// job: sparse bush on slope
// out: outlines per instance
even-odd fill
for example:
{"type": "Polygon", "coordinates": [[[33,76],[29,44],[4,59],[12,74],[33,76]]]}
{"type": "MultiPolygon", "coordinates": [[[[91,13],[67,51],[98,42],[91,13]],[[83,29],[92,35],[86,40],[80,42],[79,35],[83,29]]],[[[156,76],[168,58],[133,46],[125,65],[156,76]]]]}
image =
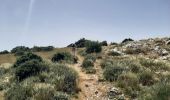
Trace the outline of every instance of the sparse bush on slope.
{"type": "Polygon", "coordinates": [[[86,70],[86,73],[91,74],[97,73],[96,72],[96,70],[94,68],[94,64],[96,60],[96,56],[89,54],[85,57],[85,58],[82,64],[82,68],[86,70]]]}
{"type": "Polygon", "coordinates": [[[100,44],[103,46],[108,46],[108,45],[107,41],[102,41],[100,44]]]}
{"type": "Polygon", "coordinates": [[[137,94],[140,89],[139,86],[139,81],[137,75],[130,72],[126,73],[125,73],[119,76],[118,79],[118,86],[124,89],[125,93],[131,96],[131,98],[135,98],[139,95],[137,94]]]}
{"type": "Polygon", "coordinates": [[[86,43],[90,40],[86,40],[85,38],[83,38],[74,43],[67,46],[68,47],[72,47],[76,46],[77,48],[81,48],[86,46],[86,43]]]}
{"type": "Polygon", "coordinates": [[[100,43],[95,41],[89,41],[88,43],[87,41],[86,49],[86,53],[98,53],[102,51],[102,47],[100,43]]]}
{"type": "Polygon", "coordinates": [[[8,54],[10,53],[6,50],[2,51],[1,50],[0,54],[8,54]]]}
{"type": "Polygon", "coordinates": [[[34,46],[34,47],[30,49],[34,52],[46,51],[50,51],[54,50],[54,47],[52,46],[42,47],[34,46]]]}
{"type": "Polygon", "coordinates": [[[27,53],[18,58],[14,65],[14,67],[17,67],[21,65],[21,64],[31,60],[36,60],[40,62],[42,62],[42,58],[32,53],[27,53]]]}
{"type": "Polygon", "coordinates": [[[42,70],[43,71],[47,70],[47,65],[46,65],[43,63],[36,60],[30,60],[32,61],[28,61],[24,63],[17,67],[15,73],[15,77],[20,81],[21,81],[26,78],[32,76],[39,74],[42,70]]]}
{"type": "Polygon", "coordinates": [[[32,92],[33,88],[31,87],[25,87],[19,84],[18,84],[16,85],[15,85],[9,89],[5,95],[5,100],[29,100],[33,94],[33,90],[32,92]]]}
{"type": "Polygon", "coordinates": [[[77,61],[78,59],[74,57],[71,53],[67,52],[59,52],[61,53],[57,53],[52,57],[51,61],[52,59],[52,62],[60,62],[73,63],[77,63],[77,61]]]}
{"type": "Polygon", "coordinates": [[[127,43],[128,42],[135,41],[133,39],[129,38],[125,39],[121,42],[123,43],[127,43]]]}
{"type": "Polygon", "coordinates": [[[154,80],[152,72],[148,71],[143,71],[143,72],[139,74],[139,80],[141,84],[142,82],[142,85],[146,86],[150,86],[154,84],[154,80]]]}
{"type": "Polygon", "coordinates": [[[78,77],[76,72],[74,72],[76,71],[64,65],[56,64],[50,66],[49,76],[45,79],[47,83],[48,82],[54,84],[55,84],[55,89],[59,91],[65,92],[71,94],[73,94],[77,92],[77,77],[78,77]]]}
{"type": "Polygon", "coordinates": [[[26,52],[30,52],[31,51],[30,48],[23,46],[18,46],[14,48],[11,50],[11,53],[15,53],[23,51],[26,52]]]}

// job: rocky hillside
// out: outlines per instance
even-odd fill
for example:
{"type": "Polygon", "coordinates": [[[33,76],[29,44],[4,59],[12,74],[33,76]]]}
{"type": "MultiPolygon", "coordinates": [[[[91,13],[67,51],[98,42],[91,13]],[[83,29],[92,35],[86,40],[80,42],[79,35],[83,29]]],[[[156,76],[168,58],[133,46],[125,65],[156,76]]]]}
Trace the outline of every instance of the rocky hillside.
{"type": "Polygon", "coordinates": [[[70,45],[66,48],[41,47],[35,47],[30,49],[26,47],[17,47],[12,50],[13,52],[4,51],[0,55],[0,100],[68,100],[170,100],[170,38],[161,38],[149,39],[137,41],[130,39],[126,39],[121,43],[115,43],[107,44],[107,41],[102,42],[88,41],[83,38],[77,42],[70,45]],[[78,46],[78,48],[74,47],[78,46]]]}

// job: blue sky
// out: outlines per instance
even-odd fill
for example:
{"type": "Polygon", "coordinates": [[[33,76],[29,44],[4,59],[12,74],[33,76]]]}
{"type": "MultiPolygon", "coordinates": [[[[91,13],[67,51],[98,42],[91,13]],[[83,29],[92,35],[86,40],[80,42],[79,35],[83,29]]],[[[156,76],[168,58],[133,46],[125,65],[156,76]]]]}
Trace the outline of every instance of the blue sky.
{"type": "Polygon", "coordinates": [[[170,0],[0,0],[0,50],[8,49],[8,50],[18,45],[23,45],[31,47],[35,45],[43,46],[52,45],[58,47],[62,47],[67,45],[83,37],[94,40],[103,40],[119,42],[125,38],[132,38],[137,40],[140,39],[152,37],[161,37],[170,36],[170,0]]]}

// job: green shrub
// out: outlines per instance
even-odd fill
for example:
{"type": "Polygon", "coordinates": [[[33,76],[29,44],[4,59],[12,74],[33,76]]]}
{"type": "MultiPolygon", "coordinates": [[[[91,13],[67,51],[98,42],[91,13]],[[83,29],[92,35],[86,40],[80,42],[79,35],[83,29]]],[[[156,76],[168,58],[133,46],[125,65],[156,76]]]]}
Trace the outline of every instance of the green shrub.
{"type": "Polygon", "coordinates": [[[83,61],[82,66],[82,67],[86,69],[87,68],[94,67],[94,63],[91,59],[87,59],[83,61]]]}
{"type": "Polygon", "coordinates": [[[154,94],[153,98],[154,96],[154,100],[166,100],[170,99],[170,84],[160,84],[156,86],[155,96],[154,94]]]}
{"type": "Polygon", "coordinates": [[[8,54],[10,53],[6,50],[2,51],[1,50],[0,54],[8,54]]]}
{"type": "Polygon", "coordinates": [[[17,51],[16,53],[15,51],[15,56],[21,56],[27,53],[24,51],[17,51]]]}
{"type": "Polygon", "coordinates": [[[33,93],[33,88],[30,86],[25,87],[20,85],[21,84],[16,84],[18,85],[15,85],[8,90],[5,95],[5,100],[27,100],[31,98],[33,93]]]}
{"type": "Polygon", "coordinates": [[[69,99],[68,95],[61,92],[58,92],[54,94],[54,100],[69,100],[69,99]]]}
{"type": "Polygon", "coordinates": [[[102,41],[100,44],[103,46],[108,46],[107,41],[102,41]]]}
{"type": "Polygon", "coordinates": [[[36,90],[34,98],[36,100],[69,100],[68,95],[62,92],[58,92],[51,88],[41,88],[37,90],[36,90]]]}
{"type": "Polygon", "coordinates": [[[78,41],[67,46],[68,47],[75,47],[76,45],[77,48],[81,48],[86,46],[86,43],[90,40],[86,40],[85,38],[83,38],[79,40],[78,41]]]}
{"type": "Polygon", "coordinates": [[[118,86],[124,89],[126,94],[130,96],[132,97],[130,98],[136,98],[138,94],[137,95],[137,91],[139,91],[139,87],[138,84],[139,86],[139,81],[137,77],[138,76],[132,73],[126,73],[121,75],[120,75],[118,79],[118,86]]]}
{"type": "Polygon", "coordinates": [[[166,70],[164,71],[170,70],[170,65],[167,64],[163,62],[159,61],[155,61],[151,59],[140,58],[140,62],[142,66],[143,64],[143,66],[151,69],[152,70],[156,71],[161,70],[166,70]]]}
{"type": "Polygon", "coordinates": [[[54,84],[55,84],[55,89],[59,91],[66,92],[70,94],[77,92],[77,73],[75,72],[76,71],[64,65],[54,64],[55,65],[51,65],[50,69],[50,73],[47,75],[50,75],[46,78],[48,79],[45,79],[47,83],[48,82],[54,84]]]}
{"type": "Polygon", "coordinates": [[[78,59],[74,57],[71,53],[67,52],[59,52],[61,53],[57,53],[52,57],[51,61],[52,59],[52,62],[61,62],[72,63],[76,63],[78,59]]]}
{"type": "Polygon", "coordinates": [[[88,41],[90,42],[87,42],[86,49],[86,53],[98,53],[102,51],[102,48],[99,42],[92,41],[88,41]]]}
{"type": "Polygon", "coordinates": [[[135,41],[133,39],[129,38],[125,39],[121,42],[123,43],[127,43],[128,42],[135,41]]]}
{"type": "Polygon", "coordinates": [[[95,74],[96,73],[96,69],[92,68],[94,67],[88,67],[90,68],[86,68],[86,74],[95,74]]]}
{"type": "Polygon", "coordinates": [[[140,72],[142,68],[140,64],[136,63],[131,63],[129,66],[130,71],[134,73],[139,73],[140,72]]]}
{"type": "Polygon", "coordinates": [[[110,56],[120,56],[121,54],[117,52],[113,51],[112,51],[107,54],[110,56]]]}
{"type": "Polygon", "coordinates": [[[40,62],[42,62],[42,58],[32,53],[27,53],[18,58],[14,65],[14,67],[17,67],[26,62],[32,60],[36,60],[40,62]]]}
{"type": "Polygon", "coordinates": [[[139,74],[139,80],[141,84],[142,82],[142,85],[146,86],[150,86],[154,84],[154,80],[152,72],[148,71],[143,71],[143,72],[139,74]]]}
{"type": "Polygon", "coordinates": [[[92,60],[94,63],[96,60],[96,56],[91,54],[87,54],[85,57],[85,60],[92,60]]]}
{"type": "Polygon", "coordinates": [[[28,47],[22,46],[18,46],[14,48],[11,50],[11,53],[15,53],[23,51],[26,52],[30,52],[30,49],[28,47]]]}
{"type": "Polygon", "coordinates": [[[106,67],[105,68],[103,74],[104,78],[109,81],[116,81],[118,79],[119,75],[121,75],[124,70],[125,69],[119,66],[108,66],[106,67]]]}
{"type": "Polygon", "coordinates": [[[30,49],[34,52],[46,51],[50,51],[54,50],[54,47],[52,46],[42,47],[34,46],[34,47],[30,49]]]}
{"type": "Polygon", "coordinates": [[[40,62],[36,60],[30,60],[32,61],[28,61],[24,63],[17,67],[15,73],[15,77],[20,81],[21,81],[26,78],[32,76],[36,75],[40,72],[46,70],[47,70],[47,66],[43,63],[40,62]]]}
{"type": "Polygon", "coordinates": [[[144,93],[143,92],[139,98],[139,100],[169,100],[170,96],[170,84],[164,81],[162,82],[158,82],[160,83],[156,84],[153,86],[145,90],[144,93]]]}

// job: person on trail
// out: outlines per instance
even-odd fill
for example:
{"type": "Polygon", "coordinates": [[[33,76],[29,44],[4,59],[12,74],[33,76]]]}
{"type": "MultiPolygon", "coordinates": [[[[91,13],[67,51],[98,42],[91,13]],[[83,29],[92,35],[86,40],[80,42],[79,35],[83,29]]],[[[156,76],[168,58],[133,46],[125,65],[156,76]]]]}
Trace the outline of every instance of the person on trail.
{"type": "Polygon", "coordinates": [[[72,52],[75,58],[76,54],[76,46],[75,43],[72,47],[72,52]]]}

